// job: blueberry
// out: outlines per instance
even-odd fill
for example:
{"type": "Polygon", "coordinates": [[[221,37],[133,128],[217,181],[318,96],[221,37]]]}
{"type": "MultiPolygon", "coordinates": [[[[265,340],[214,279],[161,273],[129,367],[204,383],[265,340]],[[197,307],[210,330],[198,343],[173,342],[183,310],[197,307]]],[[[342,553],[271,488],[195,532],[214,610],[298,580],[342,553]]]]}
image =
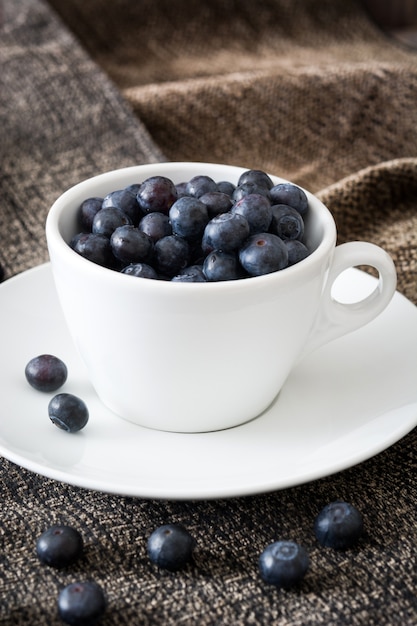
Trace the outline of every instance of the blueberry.
{"type": "Polygon", "coordinates": [[[69,246],[74,250],[75,250],[77,246],[79,241],[81,241],[81,246],[82,244],[82,240],[83,240],[88,237],[92,233],[87,233],[83,231],[81,232],[77,232],[71,239],[69,243],[69,246]]]}
{"type": "Polygon", "coordinates": [[[177,274],[188,265],[190,250],[187,241],[175,235],[170,235],[157,241],[155,245],[155,262],[157,271],[161,274],[171,278],[177,274]]]}
{"type": "Polygon", "coordinates": [[[95,215],[102,207],[103,198],[99,197],[92,197],[88,198],[82,202],[79,208],[79,222],[82,229],[86,232],[91,232],[93,220],[95,215]]]}
{"type": "Polygon", "coordinates": [[[218,191],[232,197],[235,189],[237,185],[235,185],[229,181],[218,181],[217,183],[217,187],[218,191]]]}
{"type": "Polygon", "coordinates": [[[255,182],[247,182],[241,184],[237,186],[233,193],[233,200],[236,202],[248,195],[252,194],[256,194],[263,195],[267,198],[270,199],[269,189],[263,185],[258,184],[255,182]]]}
{"type": "Polygon", "coordinates": [[[25,370],[25,375],[28,382],[32,387],[39,391],[48,392],[54,391],[61,387],[66,382],[68,373],[67,368],[64,362],[56,356],[48,354],[43,354],[31,359],[27,364],[25,370]]]}
{"type": "Polygon", "coordinates": [[[149,558],[152,562],[161,568],[173,571],[179,570],[183,567],[191,560],[193,551],[195,546],[195,541],[189,532],[181,524],[167,524],[156,529],[149,538],[147,547],[149,558]]]}
{"type": "Polygon", "coordinates": [[[323,508],[315,519],[314,528],[315,534],[317,539],[321,545],[338,550],[344,550],[356,545],[364,530],[362,514],[352,505],[342,501],[337,501],[329,504],[323,508]]]}
{"type": "Polygon", "coordinates": [[[219,251],[213,251],[206,256],[203,266],[203,271],[208,281],[218,281],[235,280],[243,277],[242,267],[241,267],[236,253],[230,253],[219,251]]]}
{"type": "Polygon", "coordinates": [[[102,208],[114,208],[118,209],[128,216],[132,224],[137,225],[142,214],[141,210],[137,201],[136,196],[140,185],[134,184],[123,189],[112,191],[103,198],[102,208]]]}
{"type": "Polygon", "coordinates": [[[104,613],[106,608],[106,598],[101,586],[92,581],[84,581],[71,583],[61,590],[58,597],[58,612],[61,619],[67,624],[74,626],[89,626],[95,624],[104,613]]]}
{"type": "Polygon", "coordinates": [[[288,255],[288,266],[291,266],[299,262],[304,259],[309,255],[309,251],[305,244],[300,241],[296,239],[292,240],[288,239],[283,241],[287,247],[288,255]]]}
{"type": "Polygon", "coordinates": [[[272,217],[272,211],[270,201],[263,195],[255,193],[246,195],[235,203],[231,210],[232,213],[238,213],[244,217],[245,217],[249,224],[250,230],[250,234],[264,232],[268,231],[272,217]]]}
{"type": "Polygon", "coordinates": [[[248,222],[243,216],[237,213],[227,212],[218,215],[208,222],[204,231],[202,242],[202,248],[205,254],[215,250],[221,250],[225,252],[232,252],[240,248],[249,235],[250,229],[248,222]]]}
{"type": "Polygon", "coordinates": [[[169,218],[171,223],[173,234],[177,235],[191,241],[195,240],[202,237],[206,225],[209,220],[208,211],[206,205],[198,199],[193,197],[182,197],[175,202],[171,207],[169,211],[169,218]]]}
{"type": "Polygon", "coordinates": [[[141,185],[141,183],[133,183],[127,186],[121,191],[126,192],[133,194],[136,200],[136,197],[141,185]]]}
{"type": "Polygon", "coordinates": [[[196,175],[187,182],[186,189],[188,195],[193,196],[198,198],[202,195],[206,193],[218,190],[217,184],[211,177],[203,175],[196,175]]]}
{"type": "Polygon", "coordinates": [[[105,267],[110,267],[114,264],[114,259],[111,248],[109,238],[103,235],[91,233],[81,234],[74,238],[71,247],[80,255],[90,261],[105,267]]]}
{"type": "Polygon", "coordinates": [[[141,220],[138,227],[141,231],[145,233],[155,242],[165,236],[172,235],[172,229],[168,215],[160,212],[153,212],[145,215],[141,220]]]}
{"type": "Polygon", "coordinates": [[[183,197],[189,195],[187,191],[187,184],[189,184],[185,181],[178,183],[175,185],[177,194],[177,198],[183,197]]]}
{"type": "Polygon", "coordinates": [[[81,535],[76,529],[66,525],[53,525],[41,534],[36,543],[36,549],[37,555],[40,561],[45,564],[53,567],[60,568],[65,567],[76,561],[81,556],[83,549],[83,540],[81,535]]]}
{"type": "Polygon", "coordinates": [[[272,216],[269,231],[277,235],[282,239],[301,240],[304,234],[304,223],[303,218],[299,212],[294,208],[284,204],[278,204],[271,207],[272,216]]]}
{"type": "Polygon", "coordinates": [[[127,264],[139,262],[146,262],[152,254],[153,248],[153,243],[150,237],[133,225],[124,225],[115,229],[110,239],[111,248],[114,256],[119,260],[127,264]]]}
{"type": "Polygon", "coordinates": [[[308,198],[304,191],[296,185],[287,182],[285,183],[280,183],[274,186],[270,190],[270,195],[272,204],[286,204],[296,209],[303,216],[308,212],[308,198]]]}
{"type": "Polygon", "coordinates": [[[273,186],[273,182],[271,178],[265,172],[261,170],[252,169],[244,172],[240,176],[238,182],[238,186],[248,183],[254,183],[257,185],[266,187],[269,191],[273,186]]]}
{"type": "Polygon", "coordinates": [[[239,251],[239,259],[242,266],[250,276],[259,276],[280,270],[286,267],[288,263],[288,251],[282,239],[275,235],[270,233],[261,233],[252,236],[248,239],[239,251]]]}
{"type": "Polygon", "coordinates": [[[172,279],[173,282],[207,282],[206,278],[203,271],[203,267],[200,265],[192,265],[188,266],[182,270],[175,276],[172,279]]]}
{"type": "Polygon", "coordinates": [[[48,407],[48,413],[51,420],[57,427],[68,432],[73,433],[78,431],[85,427],[88,421],[89,417],[88,409],[83,400],[72,394],[68,393],[61,393],[54,396],[50,401],[48,407]]]}
{"type": "Polygon", "coordinates": [[[136,277],[146,278],[151,279],[158,279],[158,275],[154,268],[148,264],[142,263],[133,263],[121,269],[121,273],[136,277]]]}
{"type": "Polygon", "coordinates": [[[208,192],[200,196],[199,200],[205,204],[207,208],[209,218],[211,219],[220,213],[224,213],[228,211],[232,208],[233,202],[231,196],[225,193],[218,191],[214,191],[212,192],[208,192]]]}
{"type": "Polygon", "coordinates": [[[283,588],[290,588],[301,582],[308,570],[309,566],[309,557],[307,552],[304,547],[292,541],[278,541],[267,546],[260,556],[259,561],[259,566],[261,578],[268,584],[283,588]]]}
{"type": "Polygon", "coordinates": [[[111,207],[104,208],[97,212],[93,219],[92,228],[92,232],[95,234],[100,234],[110,238],[115,229],[120,226],[132,224],[131,220],[125,213],[118,209],[111,207]]]}
{"type": "Polygon", "coordinates": [[[137,201],[142,211],[146,213],[156,211],[168,214],[170,208],[177,198],[177,192],[176,187],[172,181],[168,178],[163,176],[152,176],[144,181],[141,185],[137,194],[137,201]]]}

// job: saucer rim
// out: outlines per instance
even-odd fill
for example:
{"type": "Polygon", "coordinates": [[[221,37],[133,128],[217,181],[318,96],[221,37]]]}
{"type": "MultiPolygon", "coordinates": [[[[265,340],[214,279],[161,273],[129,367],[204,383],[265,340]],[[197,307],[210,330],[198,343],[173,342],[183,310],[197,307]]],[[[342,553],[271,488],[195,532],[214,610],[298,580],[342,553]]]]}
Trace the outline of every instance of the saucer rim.
{"type": "MultiPolygon", "coordinates": [[[[124,496],[159,499],[182,500],[193,500],[239,497],[280,490],[329,476],[356,465],[375,456],[407,435],[417,424],[417,397],[416,404],[409,407],[398,408],[395,413],[402,409],[406,417],[404,422],[392,426],[392,430],[359,454],[341,455],[337,462],[331,463],[331,467],[327,467],[325,463],[316,467],[316,471],[299,472],[281,482],[279,476],[261,477],[250,485],[225,483],[197,485],[192,482],[187,485],[174,486],[169,481],[167,486],[153,484],[150,480],[146,486],[146,477],[141,478],[145,481],[135,486],[125,484],[115,478],[111,481],[94,478],[94,471],[88,476],[49,465],[41,462],[29,454],[19,453],[4,441],[2,428],[0,424],[0,454],[10,461],[30,471],[48,478],[78,487],[124,496]]],[[[22,299],[27,281],[31,281],[33,289],[35,281],[39,281],[59,307],[54,291],[50,263],[45,263],[21,273],[5,281],[0,287],[0,297],[11,287],[16,288],[22,299]]],[[[189,437],[193,444],[202,438],[214,435],[221,438],[221,433],[201,433],[194,435],[175,433],[162,433],[158,431],[151,431],[156,438],[189,437]]],[[[417,307],[397,291],[393,299],[400,308],[407,307],[407,311],[412,315],[412,323],[417,327],[417,307]]],[[[142,427],[121,420],[124,430],[129,429],[139,434],[143,431],[142,427]]],[[[22,382],[21,392],[29,389],[22,382]]],[[[366,281],[376,281],[371,277],[366,275],[366,281]]],[[[56,325],[62,324],[63,320],[57,318],[56,325]]],[[[352,269],[347,272],[359,272],[363,274],[360,270],[352,269]]],[[[241,430],[247,425],[234,427],[241,430]]],[[[114,416],[119,423],[121,419],[114,416]]]]}

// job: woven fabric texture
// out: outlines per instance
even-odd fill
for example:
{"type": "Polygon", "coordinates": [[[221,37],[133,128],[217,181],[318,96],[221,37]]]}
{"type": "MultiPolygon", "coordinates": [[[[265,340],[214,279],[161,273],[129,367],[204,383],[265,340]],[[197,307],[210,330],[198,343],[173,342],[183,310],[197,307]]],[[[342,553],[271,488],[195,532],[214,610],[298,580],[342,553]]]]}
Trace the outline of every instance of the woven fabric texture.
{"type": "MultiPolygon", "coordinates": [[[[189,160],[219,162],[263,169],[307,187],[324,201],[335,216],[340,242],[361,239],[382,245],[393,256],[398,272],[398,290],[417,305],[417,52],[400,45],[379,30],[358,0],[264,0],[258,4],[248,0],[88,0],[0,0],[0,262],[7,278],[48,260],[43,227],[49,206],[69,185],[115,167],[167,160],[189,160]]],[[[360,465],[306,485],[252,497],[204,501],[165,501],[136,499],[81,489],[33,474],[2,458],[0,464],[0,625],[59,626],[56,603],[58,590],[71,581],[91,577],[104,587],[109,605],[101,624],[111,626],[224,626],[256,625],[303,626],[414,626],[417,622],[416,584],[417,580],[416,429],[389,449],[360,465]],[[312,565],[300,588],[285,592],[265,585],[259,578],[257,557],[267,544],[283,537],[294,539],[308,547],[312,565]],[[343,553],[319,547],[313,533],[314,519],[322,506],[335,499],[345,499],[362,510],[366,531],[358,546],[343,553]],[[150,565],[145,542],[154,528],[166,522],[182,522],[197,540],[194,561],[175,575],[150,565]],[[81,561],[61,571],[41,565],[35,554],[35,540],[52,522],[74,525],[84,534],[85,551],[81,561]]]]}

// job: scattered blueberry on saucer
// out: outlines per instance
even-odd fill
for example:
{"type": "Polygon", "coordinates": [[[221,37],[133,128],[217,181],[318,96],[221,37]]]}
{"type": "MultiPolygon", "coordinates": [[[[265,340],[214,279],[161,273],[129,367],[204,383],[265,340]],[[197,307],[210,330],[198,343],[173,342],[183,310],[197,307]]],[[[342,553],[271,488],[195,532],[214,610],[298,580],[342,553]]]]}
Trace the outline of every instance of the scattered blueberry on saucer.
{"type": "Polygon", "coordinates": [[[48,392],[54,391],[58,389],[66,382],[68,373],[67,367],[63,361],[54,355],[46,354],[42,354],[31,359],[27,364],[25,368],[25,375],[28,382],[32,387],[39,391],[48,392]]]}
{"type": "Polygon", "coordinates": [[[48,413],[51,420],[57,427],[70,433],[74,433],[84,428],[88,421],[89,417],[89,412],[87,407],[83,400],[73,394],[67,393],[61,393],[54,396],[50,401],[48,407],[48,413]]]}

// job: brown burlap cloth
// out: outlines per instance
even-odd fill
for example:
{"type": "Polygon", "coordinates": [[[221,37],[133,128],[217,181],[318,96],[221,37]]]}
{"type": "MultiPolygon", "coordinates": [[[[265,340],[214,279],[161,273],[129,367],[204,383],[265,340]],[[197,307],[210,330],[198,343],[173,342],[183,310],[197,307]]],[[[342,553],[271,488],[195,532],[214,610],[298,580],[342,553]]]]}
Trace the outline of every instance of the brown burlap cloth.
{"type": "MultiPolygon", "coordinates": [[[[397,262],[399,290],[417,305],[417,54],[380,32],[358,1],[308,0],[200,0],[50,0],[3,0],[0,40],[0,261],[7,277],[48,260],[43,227],[49,204],[67,187],[84,178],[115,167],[161,160],[215,161],[263,169],[298,182],[320,196],[336,217],[340,240],[364,239],[383,245],[397,262]]],[[[134,499],[84,490],[38,476],[2,459],[0,487],[0,624],[57,625],[56,590],[78,578],[94,578],[105,588],[109,603],[103,625],[227,624],[334,625],[417,625],[416,584],[417,553],[416,460],[416,430],[388,450],[356,467],[312,483],[274,493],[222,501],[183,502],[134,499]],[[300,589],[285,593],[262,585],[257,572],[257,556],[268,543],[283,536],[295,538],[308,547],[314,565],[300,589]],[[358,547],[343,554],[319,548],[312,535],[312,521],[321,506],[338,497],[355,503],[365,516],[366,534],[358,547]],[[146,537],[159,523],[182,521],[199,540],[193,565],[174,575],[151,567],[146,557],[146,537]],[[39,565],[33,548],[39,533],[54,521],[76,525],[85,535],[86,550],[81,562],[61,572],[39,565]]]]}

